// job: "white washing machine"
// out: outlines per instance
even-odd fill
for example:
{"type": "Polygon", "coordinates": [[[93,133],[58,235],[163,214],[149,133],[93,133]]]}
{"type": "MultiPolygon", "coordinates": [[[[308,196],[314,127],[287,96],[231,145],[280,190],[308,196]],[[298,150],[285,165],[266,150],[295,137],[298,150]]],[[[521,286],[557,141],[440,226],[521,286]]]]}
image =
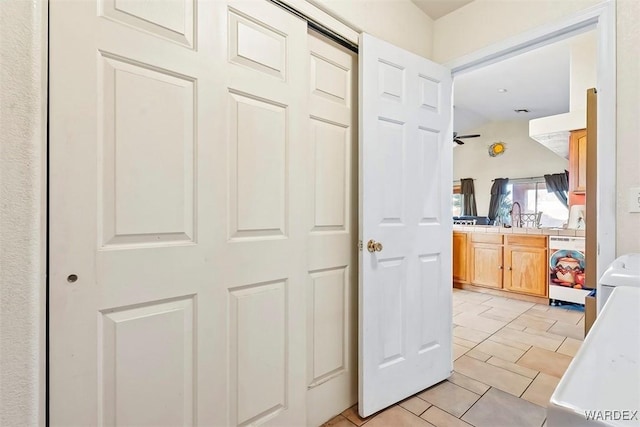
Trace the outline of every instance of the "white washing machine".
{"type": "Polygon", "coordinates": [[[622,256],[613,261],[607,269],[598,283],[597,296],[597,310],[599,314],[611,293],[616,286],[625,286],[640,287],[640,253],[631,253],[622,256]]]}
{"type": "Polygon", "coordinates": [[[612,426],[640,426],[640,254],[628,254],[617,259],[613,262],[599,281],[597,299],[600,313],[578,352],[566,371],[551,397],[547,410],[547,427],[585,426],[589,427],[612,426]]]}
{"type": "Polygon", "coordinates": [[[640,288],[619,286],[615,288],[608,302],[592,327],[583,344],[563,376],[550,399],[547,409],[547,427],[566,427],[581,426],[590,427],[613,426],[640,426],[640,288]]]}

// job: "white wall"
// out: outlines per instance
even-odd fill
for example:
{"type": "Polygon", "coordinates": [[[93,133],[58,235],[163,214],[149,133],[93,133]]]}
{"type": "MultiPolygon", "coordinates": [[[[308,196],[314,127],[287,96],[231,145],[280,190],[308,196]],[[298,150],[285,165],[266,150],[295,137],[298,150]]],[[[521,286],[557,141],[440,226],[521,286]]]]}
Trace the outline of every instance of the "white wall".
{"type": "Polygon", "coordinates": [[[469,132],[482,134],[480,138],[467,139],[464,145],[455,147],[453,156],[454,172],[454,181],[463,178],[475,178],[474,182],[478,215],[486,216],[488,212],[492,179],[501,177],[510,179],[540,176],[549,173],[560,173],[568,168],[568,161],[555,154],[534,140],[528,137],[528,119],[509,121],[491,122],[469,132]],[[497,157],[489,157],[488,148],[492,143],[499,141],[505,142],[507,148],[504,154],[497,157]]]}
{"type": "MultiPolygon", "coordinates": [[[[640,2],[636,0],[616,0],[617,33],[617,125],[617,172],[616,191],[617,195],[616,214],[616,251],[618,255],[629,252],[640,252],[640,213],[628,213],[627,198],[627,188],[640,186],[640,127],[638,118],[640,114],[640,70],[637,51],[640,41],[638,18],[640,14],[640,2]]],[[[448,62],[503,40],[570,15],[600,2],[599,0],[524,0],[514,1],[492,0],[477,0],[443,17],[434,23],[434,35],[433,58],[439,62],[448,62]]]]}
{"type": "Polygon", "coordinates": [[[432,55],[432,38],[434,21],[409,0],[308,0],[335,17],[351,26],[417,54],[430,59],[432,55]]]}
{"type": "Polygon", "coordinates": [[[44,390],[45,264],[45,212],[46,98],[46,37],[46,14],[47,2],[38,0],[4,1],[0,7],[0,278],[0,426],[29,426],[44,425],[44,390]]]}

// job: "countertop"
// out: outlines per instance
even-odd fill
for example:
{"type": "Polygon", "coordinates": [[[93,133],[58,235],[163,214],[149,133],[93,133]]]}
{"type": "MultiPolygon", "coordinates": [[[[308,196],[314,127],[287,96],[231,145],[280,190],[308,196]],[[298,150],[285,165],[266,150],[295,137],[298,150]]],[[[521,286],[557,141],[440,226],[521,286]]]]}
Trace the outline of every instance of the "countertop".
{"type": "Polygon", "coordinates": [[[554,236],[577,237],[585,237],[585,230],[544,228],[523,228],[515,227],[509,228],[494,226],[488,226],[478,225],[474,226],[468,225],[458,225],[454,224],[452,230],[462,232],[487,233],[516,234],[543,235],[554,236]]]}

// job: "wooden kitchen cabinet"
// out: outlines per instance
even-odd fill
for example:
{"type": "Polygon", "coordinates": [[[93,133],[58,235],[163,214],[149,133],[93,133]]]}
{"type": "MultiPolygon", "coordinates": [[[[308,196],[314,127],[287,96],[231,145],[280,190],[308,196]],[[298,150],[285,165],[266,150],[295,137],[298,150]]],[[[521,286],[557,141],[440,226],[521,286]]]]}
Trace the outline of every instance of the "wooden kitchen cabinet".
{"type": "Polygon", "coordinates": [[[586,129],[571,131],[569,146],[569,191],[578,194],[583,194],[586,192],[587,170],[587,133],[586,129]]]}
{"type": "Polygon", "coordinates": [[[454,236],[454,281],[471,285],[538,297],[544,297],[548,296],[547,285],[548,265],[547,242],[547,236],[540,235],[483,233],[466,233],[466,241],[468,248],[467,252],[460,253],[464,236],[454,236]],[[458,265],[462,259],[468,265],[466,280],[464,275],[463,266],[458,265]]]}
{"type": "Polygon", "coordinates": [[[468,269],[467,267],[468,261],[467,252],[468,254],[467,233],[453,231],[453,282],[458,283],[468,283],[468,269]]]}
{"type": "Polygon", "coordinates": [[[503,256],[502,235],[498,234],[490,234],[472,233],[469,252],[470,282],[475,285],[499,289],[503,288],[503,256]]]}
{"type": "Polygon", "coordinates": [[[504,289],[509,291],[528,294],[543,297],[547,296],[547,265],[548,261],[547,252],[547,243],[546,236],[530,236],[514,235],[505,237],[504,256],[504,289]]]}

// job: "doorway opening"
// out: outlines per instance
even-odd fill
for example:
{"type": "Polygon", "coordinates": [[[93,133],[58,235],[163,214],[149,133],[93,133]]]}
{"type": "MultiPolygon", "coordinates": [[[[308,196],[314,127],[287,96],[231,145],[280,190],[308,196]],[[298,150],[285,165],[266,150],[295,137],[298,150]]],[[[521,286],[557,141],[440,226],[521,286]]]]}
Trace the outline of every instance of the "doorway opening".
{"type": "Polygon", "coordinates": [[[454,77],[454,95],[458,78],[466,73],[480,69],[539,48],[557,43],[594,30],[597,46],[596,64],[597,70],[596,84],[598,95],[596,140],[601,142],[597,145],[595,158],[597,163],[596,174],[595,196],[588,202],[587,211],[593,211],[591,226],[595,228],[592,239],[587,238],[587,251],[591,247],[591,252],[597,255],[593,271],[595,277],[600,277],[609,263],[615,258],[616,233],[615,202],[615,181],[616,161],[615,157],[616,135],[616,71],[615,48],[615,7],[611,1],[584,10],[566,19],[508,39],[445,64],[451,69],[454,77]]]}

